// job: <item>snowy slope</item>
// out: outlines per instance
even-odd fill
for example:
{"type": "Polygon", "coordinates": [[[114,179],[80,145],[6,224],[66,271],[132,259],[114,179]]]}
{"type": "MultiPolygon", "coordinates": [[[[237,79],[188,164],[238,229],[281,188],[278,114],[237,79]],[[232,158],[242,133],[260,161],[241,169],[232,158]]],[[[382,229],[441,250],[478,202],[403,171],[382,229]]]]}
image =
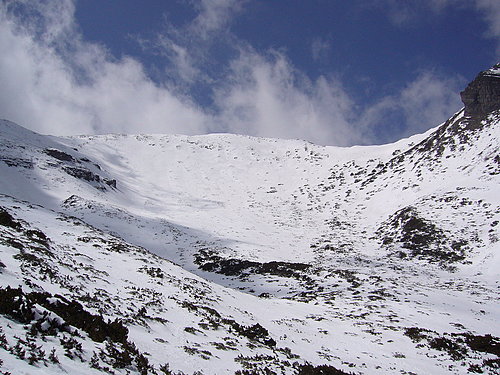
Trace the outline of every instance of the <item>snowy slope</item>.
{"type": "MultiPolygon", "coordinates": [[[[117,135],[66,137],[40,136],[6,120],[0,122],[0,266],[1,294],[0,371],[16,374],[91,373],[237,373],[335,373],[333,368],[358,374],[496,373],[499,367],[500,308],[498,302],[500,197],[498,193],[500,110],[473,115],[467,107],[433,130],[388,145],[344,148],[318,146],[303,141],[266,139],[224,134],[191,137],[176,135],[117,135]]],[[[494,69],[485,73],[491,80],[498,77],[494,69]]]]}

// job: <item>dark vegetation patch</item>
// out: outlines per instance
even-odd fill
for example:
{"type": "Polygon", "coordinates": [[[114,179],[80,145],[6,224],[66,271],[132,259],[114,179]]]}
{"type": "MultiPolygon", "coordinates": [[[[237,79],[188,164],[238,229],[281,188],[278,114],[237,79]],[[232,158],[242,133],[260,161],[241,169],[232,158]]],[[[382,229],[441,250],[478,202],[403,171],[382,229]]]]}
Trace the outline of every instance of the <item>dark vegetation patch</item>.
{"type": "Polygon", "coordinates": [[[412,206],[408,206],[398,211],[387,220],[377,231],[377,235],[380,239],[383,246],[395,250],[394,254],[403,259],[408,259],[417,258],[424,259],[430,262],[435,262],[443,265],[464,260],[468,246],[468,242],[463,239],[451,240],[446,232],[430,221],[420,217],[416,209],[412,206]]]}
{"type": "Polygon", "coordinates": [[[0,225],[12,228],[16,230],[20,230],[22,226],[19,222],[14,219],[4,208],[0,207],[0,225]]]}
{"type": "MultiPolygon", "coordinates": [[[[234,258],[224,258],[220,256],[213,250],[209,248],[201,248],[194,256],[194,262],[202,271],[212,272],[231,277],[237,278],[242,281],[248,281],[252,276],[259,275],[267,277],[267,282],[272,282],[275,277],[297,280],[300,284],[300,288],[294,289],[290,289],[289,294],[286,298],[306,302],[313,300],[317,297],[317,293],[322,291],[323,287],[317,282],[313,276],[318,269],[309,264],[294,262],[273,261],[267,262],[260,262],[234,258]]],[[[263,298],[268,298],[272,295],[268,293],[260,293],[259,296],[263,298]]],[[[256,292],[252,288],[248,288],[249,293],[256,292]]]]}
{"type": "Polygon", "coordinates": [[[194,327],[185,327],[184,330],[185,332],[195,335],[199,333],[203,333],[202,331],[194,327]]]}
{"type": "Polygon", "coordinates": [[[49,278],[54,281],[57,275],[56,269],[50,264],[49,259],[54,257],[51,247],[51,239],[44,233],[37,229],[25,228],[26,223],[15,219],[4,209],[0,207],[0,225],[15,229],[16,233],[14,234],[4,231],[0,237],[0,243],[14,248],[20,252],[12,256],[21,262],[21,270],[31,273],[34,269],[38,269],[43,280],[49,278]]]}
{"type": "Polygon", "coordinates": [[[37,229],[29,229],[24,231],[24,234],[31,243],[36,243],[46,248],[50,248],[50,239],[41,231],[37,229]]]}
{"type": "MultiPolygon", "coordinates": [[[[271,375],[275,375],[279,373],[275,371],[274,372],[273,368],[284,368],[297,367],[298,363],[296,362],[292,364],[287,360],[280,360],[280,358],[274,355],[259,354],[252,356],[245,356],[240,354],[235,358],[235,362],[239,363],[243,369],[235,372],[235,375],[254,375],[258,374],[271,375]]],[[[281,370],[280,373],[284,373],[281,370]]]]}
{"type": "Polygon", "coordinates": [[[205,360],[209,360],[213,355],[210,351],[197,348],[193,346],[189,347],[190,346],[183,346],[184,351],[188,354],[191,355],[196,355],[200,357],[205,360]]]}
{"type": "Polygon", "coordinates": [[[88,313],[78,301],[71,301],[60,295],[54,295],[44,292],[34,292],[26,293],[21,289],[15,289],[8,287],[0,289],[0,313],[6,315],[19,322],[25,324],[33,322],[32,328],[43,334],[54,334],[59,331],[66,332],[71,332],[69,325],[85,331],[93,341],[102,342],[108,339],[117,342],[125,342],[128,334],[128,330],[119,320],[111,321],[105,321],[102,316],[88,313]],[[41,310],[37,305],[44,307],[47,310],[41,310]],[[51,313],[56,314],[55,318],[51,313]]]}
{"type": "Polygon", "coordinates": [[[308,364],[300,365],[298,375],[351,375],[354,373],[348,373],[329,365],[320,365],[316,366],[308,364]]]}
{"type": "Polygon", "coordinates": [[[103,370],[112,374],[115,372],[110,371],[106,365],[108,365],[115,369],[121,369],[136,370],[140,375],[157,374],[156,370],[150,365],[148,360],[145,355],[138,350],[134,343],[127,341],[120,343],[109,340],[105,341],[105,348],[100,350],[97,355],[95,351],[91,361],[90,366],[97,369],[103,370]]]}
{"type": "Polygon", "coordinates": [[[209,249],[205,248],[199,251],[195,256],[195,262],[201,270],[218,273],[228,276],[247,276],[253,274],[271,275],[289,278],[304,279],[304,273],[312,266],[302,263],[298,263],[275,261],[261,263],[253,261],[230,258],[222,258],[209,249]]]}
{"type": "Polygon", "coordinates": [[[471,333],[445,333],[441,336],[436,332],[431,330],[415,327],[405,328],[404,335],[408,336],[419,347],[426,346],[433,349],[447,353],[453,361],[462,361],[473,358],[482,359],[480,363],[471,364],[471,369],[476,369],[470,372],[484,373],[484,371],[500,369],[500,339],[489,334],[483,335],[474,335],[471,333]],[[497,358],[491,358],[483,359],[480,354],[492,355],[497,358]]]}
{"type": "Polygon", "coordinates": [[[162,279],[166,278],[166,275],[162,269],[158,267],[149,267],[146,266],[142,267],[137,271],[142,272],[143,272],[147,274],[151,277],[157,279],[162,279]]]}
{"type": "Polygon", "coordinates": [[[13,234],[8,232],[3,232],[0,238],[0,243],[15,248],[20,252],[13,257],[23,262],[21,267],[26,267],[31,269],[36,268],[40,268],[44,277],[50,276],[54,276],[54,270],[49,266],[48,259],[53,257],[50,238],[41,231],[36,229],[25,228],[26,223],[16,219],[4,209],[0,206],[0,225],[6,227],[15,229],[17,233],[13,234]]]}
{"type": "Polygon", "coordinates": [[[276,342],[270,335],[268,330],[258,323],[250,326],[246,326],[239,323],[232,319],[224,317],[216,310],[207,306],[197,305],[187,301],[181,303],[182,307],[194,312],[203,317],[203,321],[199,325],[202,329],[209,330],[216,330],[222,326],[226,326],[230,330],[234,331],[240,336],[244,337],[253,342],[258,343],[273,348],[276,346],[276,342]]]}
{"type": "Polygon", "coordinates": [[[218,350],[223,351],[237,351],[238,349],[238,342],[235,338],[227,336],[223,338],[223,342],[210,342],[211,345],[218,350]]]}
{"type": "Polygon", "coordinates": [[[108,243],[107,249],[108,251],[120,253],[125,253],[130,252],[131,249],[130,246],[125,243],[121,242],[118,242],[106,241],[107,245],[108,243]]]}
{"type": "Polygon", "coordinates": [[[47,257],[43,254],[39,252],[29,252],[24,248],[25,247],[21,248],[19,253],[14,255],[13,257],[21,262],[21,270],[26,271],[32,271],[38,269],[40,275],[43,280],[47,279],[54,280],[58,278],[58,271],[47,261],[47,257]]]}
{"type": "Polygon", "coordinates": [[[355,272],[350,270],[344,269],[338,269],[336,270],[330,270],[330,273],[339,277],[345,280],[349,283],[350,283],[352,288],[358,288],[361,284],[362,286],[362,280],[358,277],[356,276],[355,272]]]}
{"type": "MultiPolygon", "coordinates": [[[[19,339],[16,345],[8,348],[11,353],[33,365],[42,360],[46,363],[45,356],[34,343],[37,336],[57,336],[66,356],[73,360],[78,358],[81,362],[85,362],[81,341],[77,328],[87,333],[91,340],[98,343],[104,342],[105,346],[93,355],[89,362],[90,367],[112,373],[111,368],[133,370],[142,375],[156,374],[156,370],[150,365],[145,355],[138,350],[133,342],[128,341],[128,328],[118,319],[106,321],[101,315],[93,314],[85,310],[79,302],[68,299],[60,295],[52,295],[46,292],[34,292],[26,293],[20,288],[15,289],[8,286],[0,289],[0,314],[25,325],[27,332],[27,340],[19,339]]],[[[54,349],[48,359],[55,363],[59,363],[54,349]]],[[[0,339],[7,347],[7,342],[4,334],[0,339]]]]}
{"type": "Polygon", "coordinates": [[[245,356],[241,354],[234,360],[241,365],[243,369],[235,372],[235,375],[255,375],[259,374],[272,375],[282,374],[285,368],[292,368],[296,371],[294,373],[298,375],[353,375],[353,373],[345,372],[329,365],[319,365],[315,366],[307,363],[305,364],[295,361],[291,363],[289,359],[282,360],[278,356],[272,355],[259,354],[252,356],[245,356]]]}

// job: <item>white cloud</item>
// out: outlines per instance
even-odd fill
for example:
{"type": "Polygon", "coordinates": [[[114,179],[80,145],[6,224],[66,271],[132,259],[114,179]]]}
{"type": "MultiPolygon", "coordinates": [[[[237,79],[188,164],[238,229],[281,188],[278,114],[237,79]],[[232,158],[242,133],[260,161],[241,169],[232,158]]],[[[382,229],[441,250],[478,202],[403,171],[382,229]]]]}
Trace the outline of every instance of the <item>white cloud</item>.
{"type": "Polygon", "coordinates": [[[336,80],[322,77],[313,82],[292,67],[283,54],[274,51],[267,58],[247,49],[242,51],[240,57],[232,63],[231,72],[228,83],[219,89],[217,95],[217,103],[220,109],[220,121],[224,124],[227,131],[269,137],[302,138],[321,144],[349,145],[363,141],[360,134],[349,125],[353,103],[336,80]]]}
{"type": "Polygon", "coordinates": [[[74,26],[74,2],[67,0],[55,2],[9,2],[10,6],[26,6],[32,18],[16,18],[6,4],[0,6],[0,47],[3,52],[0,56],[0,80],[2,87],[0,98],[0,116],[10,119],[40,132],[62,134],[116,132],[178,132],[190,134],[206,132],[208,117],[187,99],[178,96],[147,78],[140,63],[130,58],[116,61],[100,46],[82,41],[74,26]]]}
{"type": "MultiPolygon", "coordinates": [[[[10,53],[0,56],[0,76],[5,88],[0,103],[0,110],[3,116],[42,132],[60,134],[118,132],[128,133],[145,132],[177,132],[190,134],[220,131],[288,138],[302,138],[321,143],[348,144],[360,142],[360,135],[350,128],[348,118],[352,103],[337,81],[321,77],[312,83],[288,62],[283,54],[273,53],[271,57],[264,57],[246,47],[239,46],[242,52],[230,65],[231,72],[226,83],[217,88],[215,115],[210,115],[198,108],[186,98],[175,94],[178,90],[156,84],[145,75],[142,65],[133,58],[113,59],[102,46],[82,41],[74,26],[73,19],[74,9],[72,1],[65,0],[66,6],[55,9],[37,6],[38,16],[51,26],[50,38],[39,39],[40,30],[22,22],[2,8],[0,47],[10,53]],[[60,25],[54,25],[53,12],[62,12],[60,19],[65,21],[60,25]],[[60,50],[54,46],[73,41],[69,47],[60,50]]],[[[217,2],[200,2],[200,15],[187,27],[205,38],[211,33],[215,35],[228,22],[230,17],[242,2],[222,0],[217,2]]],[[[199,70],[186,46],[171,39],[159,39],[170,53],[184,81],[194,81],[199,70]]]]}
{"type": "MultiPolygon", "coordinates": [[[[457,79],[443,78],[431,73],[423,73],[397,94],[383,98],[372,106],[363,109],[351,99],[337,78],[322,76],[312,80],[296,69],[283,53],[272,51],[264,56],[230,35],[228,24],[244,3],[236,0],[200,1],[198,5],[199,16],[179,30],[170,29],[170,33],[157,41],[164,43],[178,75],[177,85],[154,82],[147,76],[141,63],[130,57],[115,60],[103,46],[83,41],[74,20],[74,2],[70,0],[48,2],[12,1],[8,4],[25,7],[22,18],[16,17],[9,6],[0,5],[0,48],[5,52],[0,55],[0,117],[7,118],[42,133],[67,134],[116,132],[121,133],[172,133],[195,134],[221,131],[270,137],[299,138],[322,144],[348,145],[393,139],[401,134],[383,138],[374,135],[385,117],[395,113],[402,114],[407,125],[406,134],[421,131],[437,124],[459,107],[457,79]],[[204,80],[209,83],[211,76],[205,78],[200,55],[211,56],[200,44],[210,45],[211,40],[200,41],[204,38],[220,38],[223,34],[239,53],[236,58],[228,60],[227,75],[210,86],[214,93],[214,105],[208,110],[201,109],[187,96],[178,93],[190,91],[183,87],[204,80]],[[186,38],[179,37],[181,32],[187,32],[186,38]]],[[[318,51],[324,51],[327,45],[322,42],[318,51]]]]}
{"type": "Polygon", "coordinates": [[[242,51],[239,59],[233,62],[230,76],[227,84],[219,89],[217,104],[220,111],[219,123],[223,124],[225,131],[267,137],[302,138],[320,144],[348,145],[378,143],[390,140],[394,141],[402,137],[424,132],[433,126],[437,126],[462,107],[458,93],[465,83],[464,79],[457,77],[441,76],[435,72],[423,71],[394,95],[384,97],[370,106],[362,107],[356,104],[348,95],[338,80],[321,76],[316,81],[312,81],[295,69],[282,53],[274,52],[266,57],[247,49],[242,51]]]}

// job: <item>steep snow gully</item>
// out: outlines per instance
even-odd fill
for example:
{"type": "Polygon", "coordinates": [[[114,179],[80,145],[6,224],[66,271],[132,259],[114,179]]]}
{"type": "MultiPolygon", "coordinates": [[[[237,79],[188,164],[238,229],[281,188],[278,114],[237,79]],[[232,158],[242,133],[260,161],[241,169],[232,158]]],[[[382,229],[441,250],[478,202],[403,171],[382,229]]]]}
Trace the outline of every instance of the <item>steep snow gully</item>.
{"type": "Polygon", "coordinates": [[[389,145],[345,148],[323,147],[297,140],[266,139],[224,134],[197,136],[165,135],[119,135],[56,137],[37,134],[6,120],[0,121],[0,374],[464,374],[473,373],[496,374],[500,371],[500,306],[498,299],[500,260],[500,207],[499,180],[500,64],[478,75],[461,94],[465,107],[439,127],[389,145]]]}

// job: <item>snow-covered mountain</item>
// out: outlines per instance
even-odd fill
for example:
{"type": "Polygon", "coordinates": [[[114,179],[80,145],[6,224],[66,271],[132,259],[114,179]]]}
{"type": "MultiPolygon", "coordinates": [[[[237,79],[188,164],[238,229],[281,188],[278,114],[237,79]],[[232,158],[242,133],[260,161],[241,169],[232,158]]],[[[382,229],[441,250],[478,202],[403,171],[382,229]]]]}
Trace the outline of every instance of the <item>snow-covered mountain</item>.
{"type": "Polygon", "coordinates": [[[222,134],[200,136],[160,135],[118,135],[63,137],[42,136],[4,119],[0,124],[0,374],[346,374],[435,374],[498,373],[500,368],[499,241],[500,202],[499,185],[500,161],[500,64],[480,74],[461,94],[465,107],[439,127],[389,145],[342,148],[317,146],[303,141],[268,139],[222,134]]]}

